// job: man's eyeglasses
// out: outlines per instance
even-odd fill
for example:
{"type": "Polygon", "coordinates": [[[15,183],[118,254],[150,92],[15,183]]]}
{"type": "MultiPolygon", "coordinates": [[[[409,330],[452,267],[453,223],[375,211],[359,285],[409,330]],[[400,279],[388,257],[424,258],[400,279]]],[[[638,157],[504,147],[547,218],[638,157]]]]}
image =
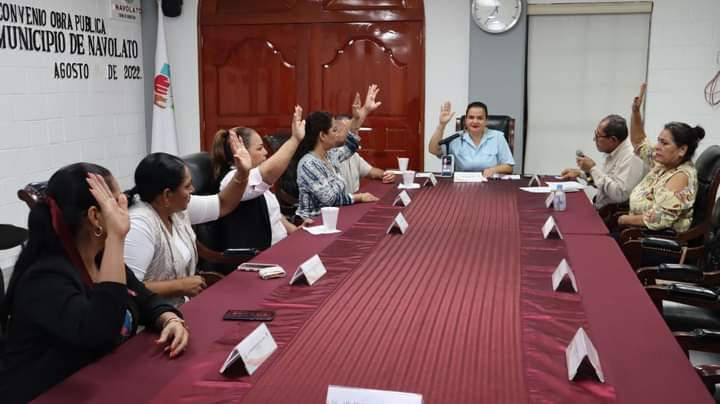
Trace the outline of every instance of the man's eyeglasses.
{"type": "Polygon", "coordinates": [[[599,138],[608,138],[611,136],[604,135],[600,135],[598,131],[596,129],[593,136],[593,140],[597,140],[599,138]]]}

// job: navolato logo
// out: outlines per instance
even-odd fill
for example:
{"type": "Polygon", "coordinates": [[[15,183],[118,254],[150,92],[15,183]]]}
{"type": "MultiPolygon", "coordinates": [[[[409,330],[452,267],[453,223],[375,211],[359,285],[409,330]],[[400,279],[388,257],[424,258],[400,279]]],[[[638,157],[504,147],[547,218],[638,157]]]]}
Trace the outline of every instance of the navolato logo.
{"type": "Polygon", "coordinates": [[[165,63],[162,68],[160,72],[154,78],[154,104],[160,108],[165,109],[168,107],[171,82],[170,75],[170,67],[168,63],[165,63]]]}

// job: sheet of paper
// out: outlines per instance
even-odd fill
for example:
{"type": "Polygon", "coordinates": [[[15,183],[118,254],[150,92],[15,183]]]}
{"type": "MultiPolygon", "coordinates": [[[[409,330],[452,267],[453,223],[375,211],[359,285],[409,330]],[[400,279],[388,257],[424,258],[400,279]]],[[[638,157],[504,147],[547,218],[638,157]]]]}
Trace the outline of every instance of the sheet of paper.
{"type": "Polygon", "coordinates": [[[319,225],[317,226],[303,226],[302,228],[311,234],[316,235],[332,234],[339,233],[342,231],[338,229],[329,229],[327,228],[323,225],[319,225]]]}
{"type": "Polygon", "coordinates": [[[564,192],[576,192],[581,190],[585,188],[586,186],[574,181],[566,181],[562,182],[545,182],[551,189],[555,189],[556,185],[561,184],[564,192]]]}
{"type": "Polygon", "coordinates": [[[541,187],[520,187],[519,189],[526,192],[533,193],[542,193],[546,194],[552,191],[549,187],[545,187],[539,186],[541,187]]]}
{"type": "Polygon", "coordinates": [[[422,395],[411,393],[359,388],[329,385],[326,400],[327,404],[423,404],[422,395]]]}
{"type": "Polygon", "coordinates": [[[487,179],[483,176],[482,172],[463,172],[457,171],[454,173],[453,182],[476,182],[478,183],[483,182],[487,182],[487,179]]]}

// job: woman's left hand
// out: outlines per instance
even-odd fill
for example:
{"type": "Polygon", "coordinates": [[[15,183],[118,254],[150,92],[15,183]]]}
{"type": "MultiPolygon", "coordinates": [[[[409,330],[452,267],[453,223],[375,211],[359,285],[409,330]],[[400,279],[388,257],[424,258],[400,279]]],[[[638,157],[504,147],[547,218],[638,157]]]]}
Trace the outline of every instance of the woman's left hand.
{"type": "Polygon", "coordinates": [[[252,161],[248,151],[243,142],[237,134],[231,130],[230,133],[236,136],[229,136],[228,139],[230,148],[233,154],[234,165],[241,178],[246,178],[252,166],[252,161]]]}
{"type": "Polygon", "coordinates": [[[189,341],[189,332],[181,321],[166,321],[165,325],[161,332],[160,338],[155,342],[159,345],[165,345],[164,351],[168,353],[171,359],[181,354],[185,349],[189,341]]]}
{"type": "Polygon", "coordinates": [[[383,172],[382,179],[381,177],[383,183],[394,183],[395,179],[395,175],[392,173],[388,171],[384,171],[386,172],[383,172]]]}
{"type": "Polygon", "coordinates": [[[620,225],[624,225],[628,224],[627,221],[627,220],[629,217],[629,215],[622,215],[618,217],[617,222],[620,225]]]}

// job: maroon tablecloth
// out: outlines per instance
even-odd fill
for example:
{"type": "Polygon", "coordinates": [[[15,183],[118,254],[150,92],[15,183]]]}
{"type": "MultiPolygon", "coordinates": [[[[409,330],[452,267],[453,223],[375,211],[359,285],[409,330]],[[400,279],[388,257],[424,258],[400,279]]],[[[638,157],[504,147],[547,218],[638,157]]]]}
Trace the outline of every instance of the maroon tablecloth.
{"type": "Polygon", "coordinates": [[[646,402],[700,402],[709,398],[656,311],[610,239],[603,236],[574,236],[573,230],[602,235],[602,228],[581,210],[588,200],[569,201],[566,229],[558,217],[566,241],[541,240],[537,220],[551,211],[535,208],[536,200],[517,190],[518,183],[456,184],[441,181],[440,186],[412,192],[413,203],[403,211],[411,225],[407,235],[383,234],[398,209],[388,206],[395,194],[393,186],[369,185],[376,194],[387,192],[382,203],[342,208],[339,235],[318,237],[297,233],[258,257],[255,261],[280,263],[289,271],[318,251],[329,273],[313,286],[287,286],[287,279],[260,282],[255,274],[235,273],[182,307],[192,328],[192,343],[187,353],[174,361],[166,360],[152,344],[153,334],[140,335],[97,363],[90,365],[41,398],[41,402],[180,402],[315,403],[324,401],[328,383],[422,393],[427,403],[484,402],[586,402],[595,401],[646,402]],[[257,324],[220,321],[227,308],[271,308],[278,313],[269,327],[280,348],[252,377],[222,376],[217,372],[229,350],[257,324]],[[578,325],[585,326],[599,349],[609,384],[568,382],[561,353],[578,325]],[[561,296],[550,292],[549,273],[565,253],[576,271],[582,294],[561,296]],[[587,228],[576,225],[584,218],[587,228]]]}

